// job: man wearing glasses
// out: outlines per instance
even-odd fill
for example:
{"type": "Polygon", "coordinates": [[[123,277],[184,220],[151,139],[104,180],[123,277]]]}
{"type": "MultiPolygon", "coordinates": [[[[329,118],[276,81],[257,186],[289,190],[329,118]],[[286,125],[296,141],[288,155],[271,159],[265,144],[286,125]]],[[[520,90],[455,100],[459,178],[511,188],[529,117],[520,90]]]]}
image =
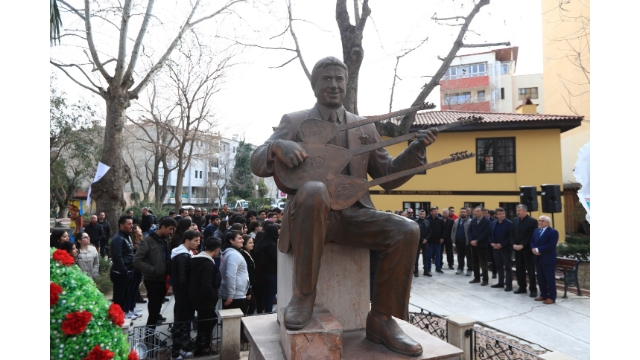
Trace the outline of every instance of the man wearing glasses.
{"type": "Polygon", "coordinates": [[[202,215],[202,211],[200,207],[196,208],[193,216],[192,217],[192,222],[196,223],[200,232],[202,229],[206,225],[205,219],[202,215]]]}
{"type": "Polygon", "coordinates": [[[416,220],[416,218],[414,216],[414,210],[411,208],[409,208],[405,211],[407,211],[407,216],[406,214],[407,218],[408,218],[412,220],[416,220]]]}
{"type": "Polygon", "coordinates": [[[558,231],[551,227],[549,217],[545,216],[540,216],[538,222],[538,228],[534,232],[530,242],[531,251],[534,257],[533,260],[536,266],[537,276],[540,292],[540,296],[535,298],[535,301],[542,301],[546,304],[554,304],[557,294],[555,281],[556,249],[559,237],[558,231]]]}

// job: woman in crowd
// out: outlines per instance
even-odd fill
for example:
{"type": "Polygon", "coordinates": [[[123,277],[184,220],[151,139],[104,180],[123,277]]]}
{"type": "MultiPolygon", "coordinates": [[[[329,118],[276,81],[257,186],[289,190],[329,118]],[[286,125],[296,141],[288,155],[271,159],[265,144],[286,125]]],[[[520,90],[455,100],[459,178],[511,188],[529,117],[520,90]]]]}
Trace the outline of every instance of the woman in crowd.
{"type": "Polygon", "coordinates": [[[63,250],[68,252],[74,259],[75,260],[77,260],[78,252],[78,251],[74,243],[67,241],[63,242],[60,246],[60,250],[63,250]]]}
{"type": "Polygon", "coordinates": [[[220,294],[223,304],[223,309],[227,309],[238,308],[246,314],[247,308],[246,294],[249,290],[249,280],[248,267],[240,251],[244,242],[242,238],[242,234],[231,229],[225,236],[222,246],[222,263],[220,268],[221,280],[220,294]]]}
{"type": "Polygon", "coordinates": [[[66,231],[62,230],[53,230],[53,231],[50,235],[50,247],[58,248],[59,249],[61,244],[70,240],[69,235],[66,231]]]}
{"type": "Polygon", "coordinates": [[[265,229],[265,237],[259,241],[259,251],[264,267],[264,275],[267,281],[267,288],[265,296],[265,312],[273,312],[274,299],[277,293],[277,243],[279,236],[279,228],[275,225],[268,225],[265,229]]]}
{"type": "Polygon", "coordinates": [[[260,232],[263,230],[263,226],[261,221],[259,220],[255,220],[250,223],[248,228],[249,234],[253,239],[255,239],[258,232],[260,232]]]}
{"type": "Polygon", "coordinates": [[[244,259],[246,263],[249,276],[249,284],[250,282],[249,290],[246,295],[248,309],[247,313],[252,314],[256,311],[256,301],[255,297],[253,293],[253,287],[255,283],[255,263],[251,255],[251,253],[254,247],[254,240],[251,236],[244,234],[242,237],[244,241],[243,246],[240,250],[240,252],[244,259]]]}
{"type": "Polygon", "coordinates": [[[179,246],[183,243],[182,239],[185,232],[191,228],[192,222],[190,218],[186,217],[179,220],[178,224],[171,241],[171,250],[179,246]]]}
{"type": "Polygon", "coordinates": [[[77,264],[84,273],[95,281],[98,276],[99,272],[99,255],[97,250],[94,245],[90,243],[90,236],[86,233],[81,233],[79,239],[79,246],[78,253],[77,264]]]}
{"type": "MultiPolygon", "coordinates": [[[[127,318],[135,319],[142,316],[141,312],[137,311],[135,306],[137,301],[140,297],[139,287],[142,280],[142,274],[139,269],[134,267],[133,279],[130,283],[129,292],[128,291],[129,297],[128,299],[129,303],[129,308],[133,310],[128,313],[129,314],[125,314],[127,318]]],[[[143,238],[143,234],[140,226],[136,224],[132,226],[131,239],[133,243],[134,253],[134,256],[140,246],[139,245],[143,238]]]]}
{"type": "Polygon", "coordinates": [[[221,220],[218,228],[214,233],[214,237],[219,239],[222,241],[223,237],[224,239],[224,234],[228,227],[228,221],[226,220],[221,220]]]}

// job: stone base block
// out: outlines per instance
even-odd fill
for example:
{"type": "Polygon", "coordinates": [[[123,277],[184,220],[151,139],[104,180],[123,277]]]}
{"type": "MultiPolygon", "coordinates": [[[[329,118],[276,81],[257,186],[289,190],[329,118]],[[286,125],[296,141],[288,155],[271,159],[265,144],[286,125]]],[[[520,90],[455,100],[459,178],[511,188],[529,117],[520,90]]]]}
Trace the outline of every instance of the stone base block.
{"type": "Polygon", "coordinates": [[[280,327],[280,337],[282,346],[287,360],[318,359],[327,359],[336,360],[341,359],[342,351],[342,338],[343,332],[340,324],[324,306],[315,306],[312,318],[310,322],[304,329],[298,330],[287,330],[281,322],[280,327]]]}
{"type": "MultiPolygon", "coordinates": [[[[455,347],[404,321],[396,319],[404,332],[423,346],[423,355],[414,358],[394,353],[381,344],[376,344],[366,339],[364,330],[346,333],[343,334],[342,359],[360,359],[373,360],[404,359],[457,360],[461,359],[462,350],[455,347]]],[[[243,317],[242,319],[246,335],[250,342],[249,360],[286,360],[285,352],[280,342],[280,327],[274,315],[243,317]]],[[[330,359],[329,354],[313,354],[304,359],[330,359]]]]}
{"type": "MultiPolygon", "coordinates": [[[[369,250],[335,243],[329,243],[325,245],[317,286],[316,305],[324,305],[340,324],[345,332],[364,329],[366,325],[366,318],[370,308],[369,295],[370,274],[369,259],[369,250]]],[[[294,261],[292,252],[285,254],[278,252],[278,278],[277,282],[278,306],[278,320],[282,322],[283,313],[290,300],[293,293],[293,285],[295,273],[294,268],[294,261]]]]}

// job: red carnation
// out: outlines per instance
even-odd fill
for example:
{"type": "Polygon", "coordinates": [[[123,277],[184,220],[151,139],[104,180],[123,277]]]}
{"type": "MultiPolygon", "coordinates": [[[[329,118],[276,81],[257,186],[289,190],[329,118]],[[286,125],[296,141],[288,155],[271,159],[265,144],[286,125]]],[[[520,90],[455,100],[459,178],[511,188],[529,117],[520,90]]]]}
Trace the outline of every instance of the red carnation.
{"type": "Polygon", "coordinates": [[[115,325],[122,326],[124,323],[124,316],[125,316],[120,305],[113,303],[112,303],[109,308],[108,314],[112,321],[115,325]]]}
{"type": "Polygon", "coordinates": [[[63,265],[70,266],[74,264],[75,262],[74,258],[66,251],[58,249],[53,254],[53,259],[60,262],[63,265]]]}
{"type": "Polygon", "coordinates": [[[114,357],[114,353],[108,350],[104,350],[100,349],[99,345],[95,345],[93,349],[89,352],[88,356],[83,359],[84,360],[108,360],[113,358],[114,357]]]}
{"type": "Polygon", "coordinates": [[[50,285],[50,307],[54,306],[59,301],[60,293],[62,293],[63,289],[58,284],[51,282],[50,285]]]}
{"type": "Polygon", "coordinates": [[[139,360],[139,358],[136,351],[132,349],[127,358],[127,360],[139,360]]]}
{"type": "Polygon", "coordinates": [[[92,312],[80,311],[76,312],[70,313],[65,316],[66,319],[62,322],[62,328],[63,332],[67,335],[73,335],[82,333],[86,328],[92,317],[92,312]]]}

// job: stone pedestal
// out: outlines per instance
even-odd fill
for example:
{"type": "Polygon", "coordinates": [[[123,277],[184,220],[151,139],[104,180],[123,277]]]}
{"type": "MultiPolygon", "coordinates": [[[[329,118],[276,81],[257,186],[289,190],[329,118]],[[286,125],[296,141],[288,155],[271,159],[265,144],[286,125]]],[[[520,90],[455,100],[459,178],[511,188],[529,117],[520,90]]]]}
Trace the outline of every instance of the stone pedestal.
{"type": "MultiPolygon", "coordinates": [[[[394,353],[381,344],[376,344],[366,339],[364,330],[356,331],[343,334],[342,359],[391,360],[409,359],[452,360],[460,360],[463,351],[404,321],[395,319],[406,334],[421,344],[423,348],[423,354],[418,357],[410,357],[394,353]]],[[[250,343],[249,360],[286,360],[285,352],[280,342],[280,326],[273,315],[242,317],[246,336],[250,343]]],[[[332,359],[330,354],[309,353],[301,358],[310,360],[321,359],[332,359]]]]}
{"type": "Polygon", "coordinates": [[[240,309],[235,308],[231,309],[216,310],[217,316],[222,322],[222,328],[220,352],[221,359],[229,360],[240,359],[240,327],[241,319],[244,315],[240,309]]]}
{"type": "MultiPolygon", "coordinates": [[[[317,287],[316,304],[325,306],[342,327],[345,332],[364,329],[366,325],[366,317],[370,309],[369,296],[370,273],[369,264],[369,250],[329,242],[325,247],[317,287]]],[[[295,274],[293,268],[293,257],[292,253],[285,254],[278,252],[278,321],[282,323],[284,311],[293,293],[293,283],[295,274]]]]}
{"type": "Polygon", "coordinates": [[[292,330],[286,329],[282,323],[280,323],[280,339],[285,356],[287,360],[318,359],[326,359],[337,360],[341,359],[343,342],[343,332],[340,324],[324,306],[315,306],[311,322],[304,329],[298,330],[292,330]]]}
{"type": "Polygon", "coordinates": [[[471,360],[473,357],[470,348],[470,337],[465,336],[465,332],[473,328],[476,320],[470,318],[462,315],[454,315],[446,317],[448,326],[448,339],[450,344],[456,347],[465,350],[461,358],[463,360],[471,360]]]}

